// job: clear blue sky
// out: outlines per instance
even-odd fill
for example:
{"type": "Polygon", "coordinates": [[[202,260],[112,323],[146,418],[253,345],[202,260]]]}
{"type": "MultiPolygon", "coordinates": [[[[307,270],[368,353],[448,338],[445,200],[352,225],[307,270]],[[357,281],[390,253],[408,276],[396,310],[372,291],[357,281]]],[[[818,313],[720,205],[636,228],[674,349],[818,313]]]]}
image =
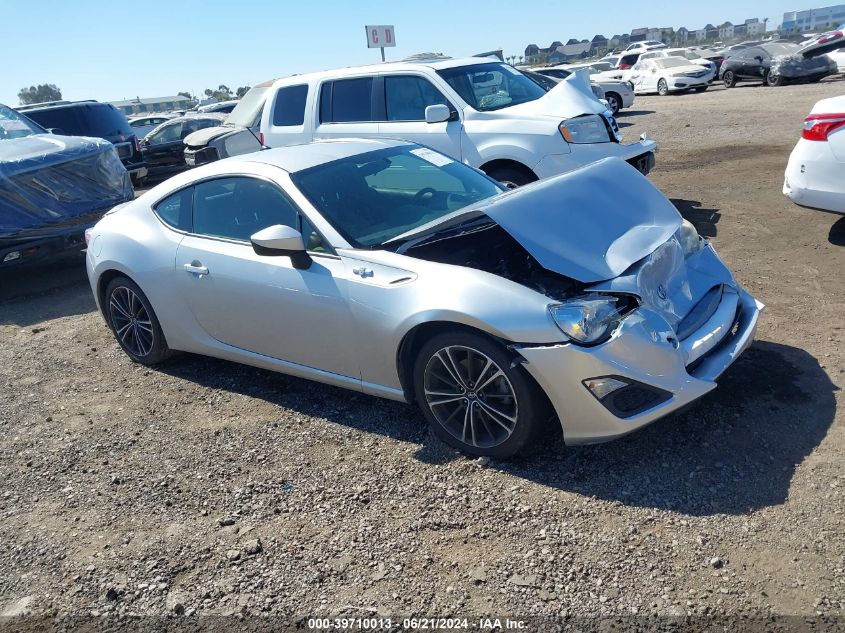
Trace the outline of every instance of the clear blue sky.
{"type": "MultiPolygon", "coordinates": [[[[118,100],[123,98],[164,96],[187,90],[195,94],[223,83],[233,89],[279,76],[378,61],[379,49],[366,49],[364,24],[395,24],[398,47],[387,50],[389,60],[420,52],[439,52],[459,56],[503,47],[506,55],[522,53],[529,42],[546,47],[553,41],[629,32],[633,28],[651,26],[699,28],[709,22],[717,25],[726,20],[736,23],[752,17],[771,18],[770,28],[780,23],[784,11],[809,8],[792,2],[719,0],[658,2],[651,0],[596,0],[578,3],[547,0],[501,2],[497,0],[140,0],[131,3],[124,0],[0,0],[0,59],[5,60],[0,78],[0,102],[15,106],[20,87],[49,82],[58,85],[66,99],[118,100]]],[[[819,6],[836,3],[820,0],[819,6]]]]}

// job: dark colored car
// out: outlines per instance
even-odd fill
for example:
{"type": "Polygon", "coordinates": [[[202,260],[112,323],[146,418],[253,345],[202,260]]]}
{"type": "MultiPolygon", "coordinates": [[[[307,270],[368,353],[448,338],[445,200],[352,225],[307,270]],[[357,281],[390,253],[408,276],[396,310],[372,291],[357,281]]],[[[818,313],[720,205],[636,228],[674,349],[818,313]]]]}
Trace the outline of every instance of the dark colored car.
{"type": "Polygon", "coordinates": [[[113,105],[94,101],[85,101],[22,109],[28,117],[43,127],[58,135],[98,137],[106,140],[113,144],[122,163],[134,181],[138,182],[146,175],[146,171],[137,136],[130,126],[124,113],[113,105]]]}
{"type": "Polygon", "coordinates": [[[53,135],[25,116],[0,104],[0,268],[42,260],[72,250],[81,250],[84,243],[84,230],[97,222],[107,210],[116,205],[134,199],[134,194],[129,175],[121,163],[113,145],[101,139],[53,135]]]}
{"type": "Polygon", "coordinates": [[[226,117],[225,114],[213,113],[187,114],[186,116],[170,119],[147,134],[141,144],[141,149],[147,168],[149,176],[159,176],[177,172],[186,169],[184,139],[190,134],[204,128],[220,126],[226,117]]]}
{"type": "Polygon", "coordinates": [[[720,77],[726,88],[731,88],[741,81],[756,81],[773,86],[777,86],[794,82],[814,82],[837,72],[836,63],[817,50],[808,50],[797,45],[783,42],[764,44],[743,49],[725,59],[720,68],[720,77]]]}

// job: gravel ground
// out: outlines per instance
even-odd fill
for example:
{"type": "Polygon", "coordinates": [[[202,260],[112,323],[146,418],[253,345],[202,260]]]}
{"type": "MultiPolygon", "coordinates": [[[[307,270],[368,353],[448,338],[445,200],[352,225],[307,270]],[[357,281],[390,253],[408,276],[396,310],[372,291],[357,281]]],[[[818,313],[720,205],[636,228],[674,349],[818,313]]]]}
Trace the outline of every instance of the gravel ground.
{"type": "Polygon", "coordinates": [[[577,616],[728,616],[727,629],[746,628],[738,619],[788,615],[842,617],[845,597],[844,440],[840,389],[845,381],[845,282],[845,218],[793,206],[781,193],[783,170],[806,113],[817,99],[845,92],[845,80],[828,80],[816,85],[778,88],[748,87],[672,97],[638,97],[634,108],[619,119],[628,140],[646,130],[662,145],[652,179],[711,240],[742,283],[767,305],[756,343],[725,375],[719,388],[693,407],[616,443],[568,449],[554,436],[523,459],[488,463],[459,456],[436,440],[414,408],[230,363],[185,354],[153,370],[129,363],[97,314],[79,260],[0,277],[0,564],[0,615],[275,615],[283,618],[332,615],[577,616]]]}

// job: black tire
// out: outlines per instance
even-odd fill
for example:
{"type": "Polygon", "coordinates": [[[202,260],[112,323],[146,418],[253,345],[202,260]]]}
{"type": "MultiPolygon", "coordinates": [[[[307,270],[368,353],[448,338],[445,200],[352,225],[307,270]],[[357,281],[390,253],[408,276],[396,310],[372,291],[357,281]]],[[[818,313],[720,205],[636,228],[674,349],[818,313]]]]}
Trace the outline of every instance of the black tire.
{"type": "Polygon", "coordinates": [[[698,93],[705,92],[708,88],[708,86],[704,85],[706,86],[701,86],[694,88],[694,91],[698,93]]]}
{"type": "Polygon", "coordinates": [[[608,102],[610,108],[613,115],[616,116],[622,108],[622,102],[621,98],[618,94],[611,92],[605,94],[605,98],[608,102]]]}
{"type": "Polygon", "coordinates": [[[764,82],[766,85],[776,87],[784,85],[784,79],[780,76],[773,73],[769,70],[765,76],[764,82]]]}
{"type": "Polygon", "coordinates": [[[526,168],[524,169],[508,166],[499,166],[485,171],[487,175],[510,188],[516,188],[538,180],[535,174],[526,168]]]}
{"type": "Polygon", "coordinates": [[[502,346],[480,334],[457,329],[433,337],[422,346],[414,363],[414,387],[417,401],[432,429],[441,440],[468,454],[500,458],[511,457],[531,445],[538,437],[548,419],[548,407],[545,395],[521,365],[512,366],[512,357],[502,346]]]}
{"type": "Polygon", "coordinates": [[[735,87],[737,80],[735,75],[733,71],[728,70],[723,73],[722,78],[723,83],[725,88],[729,89],[735,87]]]}
{"type": "Polygon", "coordinates": [[[110,281],[104,294],[103,309],[108,324],[121,348],[132,360],[144,365],[153,365],[166,359],[171,355],[157,317],[149,301],[139,287],[131,280],[123,276],[118,276],[110,281]]]}
{"type": "Polygon", "coordinates": [[[660,79],[657,85],[657,89],[658,95],[663,96],[667,96],[669,93],[668,84],[664,79],[660,79]]]}

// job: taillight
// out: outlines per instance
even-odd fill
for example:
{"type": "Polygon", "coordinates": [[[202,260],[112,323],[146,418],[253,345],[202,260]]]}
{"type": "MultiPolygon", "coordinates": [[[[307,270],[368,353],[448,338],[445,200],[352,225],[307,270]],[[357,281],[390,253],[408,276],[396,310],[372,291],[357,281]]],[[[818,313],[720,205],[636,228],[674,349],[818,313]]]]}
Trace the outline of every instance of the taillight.
{"type": "Polygon", "coordinates": [[[839,129],[845,127],[845,113],[837,113],[835,114],[811,114],[805,118],[802,134],[803,139],[814,141],[827,141],[830,134],[839,129]]]}
{"type": "Polygon", "coordinates": [[[843,32],[837,31],[828,34],[819,38],[817,42],[819,44],[825,43],[843,37],[843,32]]]}
{"type": "Polygon", "coordinates": [[[620,63],[618,68],[622,70],[630,69],[632,67],[628,64],[622,63],[620,63]]]}
{"type": "Polygon", "coordinates": [[[264,144],[264,136],[263,132],[260,132],[259,135],[259,140],[260,144],[263,148],[264,144]]]}

